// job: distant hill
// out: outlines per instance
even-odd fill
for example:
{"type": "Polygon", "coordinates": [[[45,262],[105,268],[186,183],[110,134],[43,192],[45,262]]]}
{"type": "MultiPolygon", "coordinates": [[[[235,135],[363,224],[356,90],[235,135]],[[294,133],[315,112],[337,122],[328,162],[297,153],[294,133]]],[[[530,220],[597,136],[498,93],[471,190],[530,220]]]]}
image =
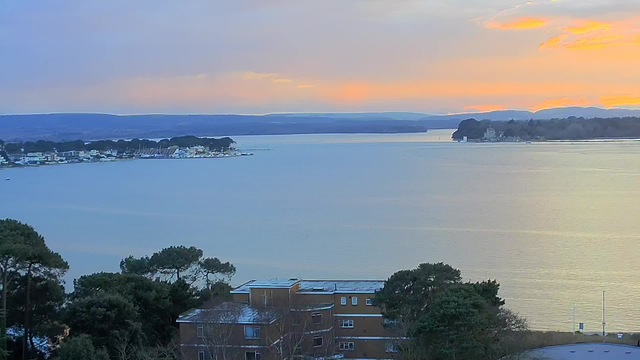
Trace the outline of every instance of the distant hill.
{"type": "Polygon", "coordinates": [[[468,113],[445,115],[440,115],[428,116],[422,119],[423,121],[440,120],[453,120],[460,121],[472,118],[479,120],[504,121],[515,120],[542,120],[566,118],[573,117],[596,118],[631,117],[640,116],[640,110],[614,109],[604,109],[592,107],[568,107],[564,108],[555,108],[542,110],[535,112],[511,110],[503,110],[481,113],[468,113]]]}
{"type": "Polygon", "coordinates": [[[89,113],[6,115],[0,116],[0,138],[7,141],[49,140],[56,141],[81,139],[94,140],[102,139],[155,138],[187,135],[208,136],[267,135],[290,134],[345,133],[407,133],[424,132],[430,129],[455,129],[462,120],[470,119],[499,121],[518,120],[540,120],[571,117],[602,118],[640,116],[640,110],[606,109],[573,107],[552,109],[535,112],[511,110],[445,115],[432,115],[410,112],[350,113],[294,113],[259,115],[236,115],[232,114],[212,115],[166,115],[162,114],[132,115],[93,114],[89,113]]]}
{"type": "Polygon", "coordinates": [[[264,135],[333,133],[406,133],[425,132],[429,129],[419,122],[388,117],[354,117],[352,113],[346,116],[307,116],[296,114],[253,116],[255,115],[122,115],[78,113],[69,114],[48,114],[8,115],[0,116],[0,138],[6,141],[48,140],[55,141],[82,139],[92,140],[107,139],[150,138],[170,137],[186,135],[211,136],[264,135]]]}
{"type": "Polygon", "coordinates": [[[428,115],[423,113],[405,112],[376,112],[372,113],[292,113],[270,114],[264,116],[269,118],[278,117],[287,117],[324,118],[347,120],[407,120],[411,121],[420,120],[431,115],[428,115]]]}

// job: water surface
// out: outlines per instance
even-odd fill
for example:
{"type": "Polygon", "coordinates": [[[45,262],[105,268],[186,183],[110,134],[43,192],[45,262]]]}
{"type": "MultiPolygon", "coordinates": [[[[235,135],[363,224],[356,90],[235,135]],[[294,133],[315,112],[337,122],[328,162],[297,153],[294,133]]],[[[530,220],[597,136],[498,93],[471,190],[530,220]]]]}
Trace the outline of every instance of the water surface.
{"type": "Polygon", "coordinates": [[[610,330],[640,331],[640,312],[636,309],[640,295],[640,141],[478,144],[449,142],[450,132],[434,131],[427,134],[387,135],[318,135],[235,137],[240,148],[255,149],[255,157],[223,159],[146,160],[2,170],[0,176],[12,179],[0,183],[0,217],[12,217],[36,226],[53,249],[60,252],[72,265],[66,282],[80,275],[100,271],[117,271],[120,260],[128,255],[147,255],[167,246],[179,244],[199,246],[208,255],[231,261],[238,269],[234,284],[253,278],[297,277],[312,278],[386,278],[396,270],[413,267],[422,262],[446,262],[461,269],[466,280],[497,279],[509,307],[528,317],[533,329],[572,330],[572,307],[575,302],[577,322],[584,322],[587,332],[600,330],[602,291],[607,290],[607,325],[610,330]]]}

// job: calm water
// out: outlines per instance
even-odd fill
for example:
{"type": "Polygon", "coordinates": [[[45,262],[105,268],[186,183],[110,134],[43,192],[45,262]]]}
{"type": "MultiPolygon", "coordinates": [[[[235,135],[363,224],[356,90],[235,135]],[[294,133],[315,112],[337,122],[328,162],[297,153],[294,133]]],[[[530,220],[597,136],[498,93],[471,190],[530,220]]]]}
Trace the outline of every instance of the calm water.
{"type": "Polygon", "coordinates": [[[227,159],[155,160],[0,170],[0,178],[12,177],[0,183],[0,216],[19,219],[36,226],[53,249],[60,252],[72,264],[67,282],[80,275],[100,271],[117,271],[120,259],[130,254],[140,256],[177,243],[201,247],[207,255],[231,261],[238,269],[234,284],[252,278],[298,277],[313,278],[386,278],[396,270],[410,268],[422,262],[446,262],[462,269],[465,279],[499,279],[508,306],[528,317],[532,328],[571,330],[572,306],[575,302],[577,322],[585,322],[586,332],[601,329],[601,290],[607,290],[607,325],[610,330],[640,331],[640,141],[574,143],[462,144],[445,141],[451,133],[436,131],[418,135],[339,135],[236,137],[240,148],[257,149],[254,157],[227,159]]]}

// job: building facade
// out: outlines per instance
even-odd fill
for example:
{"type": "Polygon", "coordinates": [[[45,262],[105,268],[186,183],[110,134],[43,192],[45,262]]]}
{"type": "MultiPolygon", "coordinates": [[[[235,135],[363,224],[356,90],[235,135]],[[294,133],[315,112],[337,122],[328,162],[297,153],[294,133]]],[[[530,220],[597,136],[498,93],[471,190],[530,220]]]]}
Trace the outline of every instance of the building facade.
{"type": "Polygon", "coordinates": [[[311,359],[393,359],[397,349],[397,343],[403,339],[387,327],[378,307],[372,305],[375,292],[383,287],[384,281],[308,280],[288,280],[250,281],[232,290],[233,301],[190,310],[179,317],[182,356],[187,360],[232,359],[249,360],[288,359],[292,358],[311,359]]]}

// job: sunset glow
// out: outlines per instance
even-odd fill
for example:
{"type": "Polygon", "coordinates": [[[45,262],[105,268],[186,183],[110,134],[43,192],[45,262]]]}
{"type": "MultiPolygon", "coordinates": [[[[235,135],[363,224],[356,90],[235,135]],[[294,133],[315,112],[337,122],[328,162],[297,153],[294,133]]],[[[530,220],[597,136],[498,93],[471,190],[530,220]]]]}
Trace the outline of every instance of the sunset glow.
{"type": "Polygon", "coordinates": [[[0,57],[0,113],[59,112],[164,113],[244,113],[358,111],[412,111],[429,113],[480,112],[507,109],[539,109],[562,106],[640,107],[638,88],[640,81],[640,10],[624,2],[549,0],[511,3],[499,0],[466,3],[433,1],[324,0],[301,3],[294,0],[263,1],[249,0],[227,2],[196,0],[186,6],[142,0],[138,3],[121,0],[78,3],[66,0],[56,4],[10,1],[10,11],[0,11],[0,52],[12,55],[0,57]]]}
{"type": "Polygon", "coordinates": [[[492,22],[488,22],[486,25],[487,28],[499,28],[505,30],[514,30],[531,29],[538,28],[544,26],[547,22],[542,19],[538,19],[526,18],[524,19],[520,19],[512,22],[504,23],[492,22]]]}

